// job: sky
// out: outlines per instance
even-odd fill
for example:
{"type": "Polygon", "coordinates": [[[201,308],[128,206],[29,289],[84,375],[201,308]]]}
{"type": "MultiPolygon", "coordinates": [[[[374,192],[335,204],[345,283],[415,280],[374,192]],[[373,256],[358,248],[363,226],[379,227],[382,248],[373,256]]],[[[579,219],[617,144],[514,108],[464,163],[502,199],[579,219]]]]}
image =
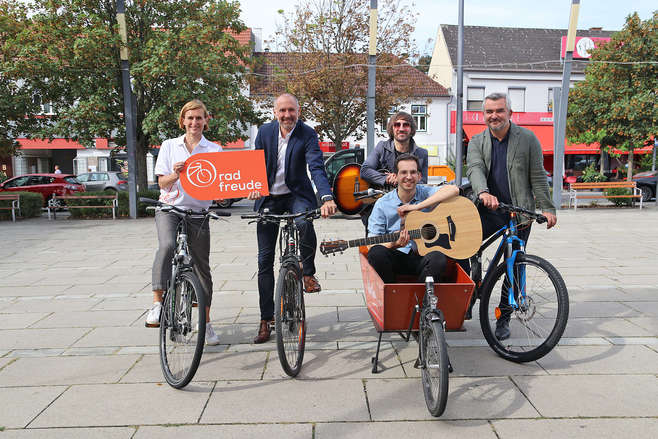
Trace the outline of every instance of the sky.
{"type": "MultiPolygon", "coordinates": [[[[539,1],[531,0],[507,0],[503,2],[496,2],[477,0],[464,0],[464,25],[515,27],[567,28],[572,0],[539,1]]],[[[637,11],[641,19],[645,20],[651,17],[654,10],[658,10],[658,5],[655,0],[581,0],[579,10],[578,29],[587,29],[594,27],[601,27],[605,30],[620,30],[624,25],[626,16],[637,11]]],[[[412,10],[418,14],[414,36],[417,47],[421,54],[431,54],[436,33],[440,24],[458,24],[458,0],[400,0],[402,4],[413,5],[412,10]]],[[[274,34],[279,17],[278,10],[283,9],[287,12],[292,12],[297,1],[278,2],[271,0],[241,0],[242,19],[248,27],[263,29],[263,38],[267,39],[274,34]]]]}

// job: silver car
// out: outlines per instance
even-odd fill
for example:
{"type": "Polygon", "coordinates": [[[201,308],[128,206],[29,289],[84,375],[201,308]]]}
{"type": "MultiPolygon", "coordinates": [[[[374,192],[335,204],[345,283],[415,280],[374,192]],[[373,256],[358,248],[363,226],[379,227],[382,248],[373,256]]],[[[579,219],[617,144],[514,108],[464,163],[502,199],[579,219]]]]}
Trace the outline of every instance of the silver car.
{"type": "Polygon", "coordinates": [[[107,171],[105,172],[92,172],[80,174],[76,177],[78,181],[84,185],[86,191],[102,191],[107,190],[120,191],[124,191],[128,190],[128,174],[116,171],[107,171]]]}

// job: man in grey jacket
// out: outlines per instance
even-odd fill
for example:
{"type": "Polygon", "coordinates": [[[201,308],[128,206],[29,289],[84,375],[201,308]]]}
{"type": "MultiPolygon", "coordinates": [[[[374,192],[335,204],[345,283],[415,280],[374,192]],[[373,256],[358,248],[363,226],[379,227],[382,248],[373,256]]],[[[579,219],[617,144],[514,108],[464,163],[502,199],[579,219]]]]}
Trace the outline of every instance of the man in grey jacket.
{"type": "MultiPolygon", "coordinates": [[[[488,128],[483,132],[473,136],[468,146],[467,163],[467,175],[471,183],[473,191],[482,202],[480,209],[483,229],[483,239],[487,238],[504,225],[509,219],[509,213],[495,212],[500,202],[516,205],[532,211],[536,210],[537,203],[547,221],[547,228],[553,227],[557,221],[555,208],[551,200],[547,178],[543,165],[543,156],[540,143],[532,131],[518,126],[510,121],[512,113],[510,98],[504,93],[493,93],[484,98],[483,107],[484,118],[488,128]]],[[[509,338],[509,316],[497,320],[496,337],[501,340],[509,338]]],[[[530,231],[530,225],[519,230],[519,237],[527,242],[530,231]]]]}

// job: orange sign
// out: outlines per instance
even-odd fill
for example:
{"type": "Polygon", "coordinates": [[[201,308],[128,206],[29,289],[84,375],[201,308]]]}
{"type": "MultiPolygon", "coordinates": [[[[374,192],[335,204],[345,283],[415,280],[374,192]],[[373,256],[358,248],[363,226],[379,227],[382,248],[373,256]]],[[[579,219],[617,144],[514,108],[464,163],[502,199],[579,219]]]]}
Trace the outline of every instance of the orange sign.
{"type": "Polygon", "coordinates": [[[210,200],[245,197],[252,191],[258,191],[264,196],[269,194],[264,155],[264,150],[250,150],[246,151],[239,151],[204,153],[196,154],[187,159],[184,169],[180,176],[180,181],[186,193],[199,200],[210,200]]]}

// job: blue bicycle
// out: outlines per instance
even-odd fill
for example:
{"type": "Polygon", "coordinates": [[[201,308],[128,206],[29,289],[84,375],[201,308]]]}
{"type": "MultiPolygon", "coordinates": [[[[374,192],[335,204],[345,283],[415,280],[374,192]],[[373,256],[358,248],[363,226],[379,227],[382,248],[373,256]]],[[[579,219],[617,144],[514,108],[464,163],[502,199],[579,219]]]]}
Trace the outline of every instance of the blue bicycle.
{"type": "Polygon", "coordinates": [[[520,216],[542,224],[547,221],[543,215],[518,207],[500,203],[499,209],[510,213],[510,221],[483,243],[476,255],[471,258],[471,277],[476,285],[470,307],[479,298],[479,318],[484,337],[493,350],[503,358],[519,363],[537,360],[552,350],[563,335],[568,320],[569,308],[568,292],[564,281],[557,269],[543,258],[525,253],[525,242],[517,236],[520,216]],[[502,236],[497,250],[487,269],[485,276],[482,279],[482,252],[502,236]],[[496,328],[504,318],[509,322],[510,336],[501,340],[496,337],[496,328]]]}

